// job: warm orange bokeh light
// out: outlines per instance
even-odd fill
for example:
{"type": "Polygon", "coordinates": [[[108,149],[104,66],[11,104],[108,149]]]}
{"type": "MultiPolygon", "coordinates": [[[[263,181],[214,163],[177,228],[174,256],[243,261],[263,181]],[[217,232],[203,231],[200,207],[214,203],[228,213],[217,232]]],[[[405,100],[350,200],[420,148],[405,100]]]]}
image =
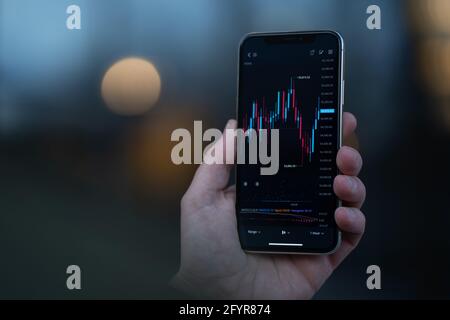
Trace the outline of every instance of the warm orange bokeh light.
{"type": "Polygon", "coordinates": [[[126,58],[117,62],[110,67],[105,74],[102,81],[101,90],[102,96],[109,109],[115,113],[122,115],[139,115],[144,113],[150,109],[159,99],[161,88],[161,81],[159,73],[153,64],[146,60],[141,58],[126,58]]]}
{"type": "MultiPolygon", "coordinates": [[[[171,142],[171,133],[178,128],[185,128],[193,133],[193,122],[195,119],[195,115],[182,110],[192,109],[188,106],[182,106],[178,109],[171,108],[167,106],[145,119],[139,124],[130,129],[123,142],[125,159],[131,184],[134,186],[134,191],[146,197],[150,194],[161,199],[164,199],[174,194],[182,194],[186,189],[197,165],[174,165],[171,159],[171,151],[176,142],[171,142]]],[[[210,119],[209,115],[204,114],[203,118],[210,119]]],[[[205,128],[209,122],[205,119],[205,128]]]]}
{"type": "Polygon", "coordinates": [[[446,0],[410,0],[409,7],[414,29],[420,33],[429,33],[431,32],[441,34],[450,34],[450,1],[446,0]]]}
{"type": "Polygon", "coordinates": [[[433,96],[446,97],[450,97],[450,39],[443,39],[431,38],[424,41],[421,41],[419,47],[419,65],[424,82],[430,92],[433,96]]]}

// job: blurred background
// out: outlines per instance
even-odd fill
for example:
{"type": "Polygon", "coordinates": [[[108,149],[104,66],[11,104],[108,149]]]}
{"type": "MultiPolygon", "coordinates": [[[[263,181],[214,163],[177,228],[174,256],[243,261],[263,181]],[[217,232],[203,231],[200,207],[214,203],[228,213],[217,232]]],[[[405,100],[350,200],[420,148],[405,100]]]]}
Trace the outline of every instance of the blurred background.
{"type": "Polygon", "coordinates": [[[353,144],[359,146],[365,164],[362,174],[368,193],[364,211],[368,217],[366,233],[359,247],[339,268],[317,295],[318,299],[368,298],[450,298],[450,211],[448,206],[450,169],[450,1],[446,0],[286,0],[282,1],[250,0],[213,1],[209,0],[69,0],[0,0],[0,298],[171,298],[177,295],[165,285],[179,263],[179,201],[195,170],[195,166],[174,166],[170,160],[170,132],[181,127],[192,129],[194,120],[204,120],[204,126],[221,128],[235,113],[238,41],[248,32],[329,29],[340,31],[346,43],[346,110],[354,113],[360,122],[353,144]],[[366,287],[366,267],[372,264],[380,265],[382,272],[382,290],[369,291],[366,287]],[[66,290],[66,266],[78,264],[82,270],[82,290],[66,290]],[[138,78],[142,86],[127,102],[122,99],[120,79],[138,78]],[[81,30],[68,30],[66,9],[71,3],[81,7],[81,30]],[[368,30],[366,9],[372,3],[381,7],[381,30],[368,30]]]}

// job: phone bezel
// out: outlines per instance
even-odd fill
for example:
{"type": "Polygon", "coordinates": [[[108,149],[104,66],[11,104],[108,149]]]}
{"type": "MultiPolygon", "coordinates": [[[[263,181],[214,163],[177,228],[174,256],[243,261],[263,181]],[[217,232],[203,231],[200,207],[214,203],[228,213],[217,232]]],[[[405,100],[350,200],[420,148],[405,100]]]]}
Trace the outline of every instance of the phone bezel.
{"type": "MultiPolygon", "coordinates": [[[[339,45],[339,60],[338,71],[340,79],[338,83],[339,87],[339,107],[338,132],[339,136],[338,141],[338,151],[342,145],[342,119],[344,104],[344,41],[342,36],[338,32],[330,30],[319,30],[317,31],[295,31],[273,32],[254,32],[246,34],[239,43],[238,52],[237,77],[237,90],[238,94],[236,96],[236,119],[238,119],[240,86],[240,76],[241,58],[240,60],[242,46],[247,39],[255,37],[274,37],[299,36],[323,34],[331,34],[337,38],[339,45]]],[[[336,242],[334,247],[330,250],[318,251],[320,250],[304,250],[300,249],[293,252],[291,247],[289,251],[264,249],[258,250],[250,250],[244,247],[240,236],[239,227],[240,223],[237,209],[238,199],[236,195],[236,207],[237,230],[241,247],[245,252],[254,253],[279,254],[296,254],[319,255],[328,255],[334,253],[340,246],[342,239],[342,235],[340,230],[336,225],[336,242]]],[[[235,171],[235,178],[236,184],[238,183],[237,176],[237,168],[235,171]]],[[[341,206],[341,201],[338,200],[337,208],[341,206]]],[[[236,185],[236,193],[238,187],[236,185]]]]}

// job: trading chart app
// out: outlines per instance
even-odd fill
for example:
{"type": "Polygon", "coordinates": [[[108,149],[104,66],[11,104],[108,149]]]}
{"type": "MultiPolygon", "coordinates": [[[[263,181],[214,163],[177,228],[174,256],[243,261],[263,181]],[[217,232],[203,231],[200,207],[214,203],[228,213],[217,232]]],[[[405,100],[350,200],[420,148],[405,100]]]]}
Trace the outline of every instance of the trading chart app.
{"type": "MultiPolygon", "coordinates": [[[[333,215],[339,202],[333,192],[333,181],[337,173],[336,154],[340,144],[340,130],[341,42],[335,33],[316,33],[318,34],[249,36],[241,45],[240,52],[238,119],[239,127],[245,130],[268,130],[279,129],[279,171],[274,175],[260,175],[261,164],[239,164],[237,168],[237,209],[240,239],[244,248],[249,250],[323,252],[331,251],[337,244],[338,234],[333,215]]],[[[250,141],[246,138],[247,149],[250,141]]]]}

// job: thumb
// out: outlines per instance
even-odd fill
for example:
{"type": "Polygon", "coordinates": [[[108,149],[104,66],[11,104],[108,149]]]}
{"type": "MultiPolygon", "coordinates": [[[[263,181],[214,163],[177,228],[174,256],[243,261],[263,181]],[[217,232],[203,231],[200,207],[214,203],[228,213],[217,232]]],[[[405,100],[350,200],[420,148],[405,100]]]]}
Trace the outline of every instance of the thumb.
{"type": "MultiPolygon", "coordinates": [[[[228,184],[232,165],[228,164],[215,164],[217,163],[208,164],[204,162],[199,167],[196,172],[189,188],[189,192],[204,194],[213,193],[223,190],[228,184]]],[[[224,151],[222,155],[225,155],[222,163],[226,163],[225,159],[226,155],[233,151],[234,154],[234,139],[226,139],[226,134],[225,133],[227,129],[235,130],[237,125],[236,120],[229,120],[219,140],[216,140],[210,150],[222,150],[224,151]]],[[[210,152],[206,152],[206,157],[212,156],[210,152]]]]}

